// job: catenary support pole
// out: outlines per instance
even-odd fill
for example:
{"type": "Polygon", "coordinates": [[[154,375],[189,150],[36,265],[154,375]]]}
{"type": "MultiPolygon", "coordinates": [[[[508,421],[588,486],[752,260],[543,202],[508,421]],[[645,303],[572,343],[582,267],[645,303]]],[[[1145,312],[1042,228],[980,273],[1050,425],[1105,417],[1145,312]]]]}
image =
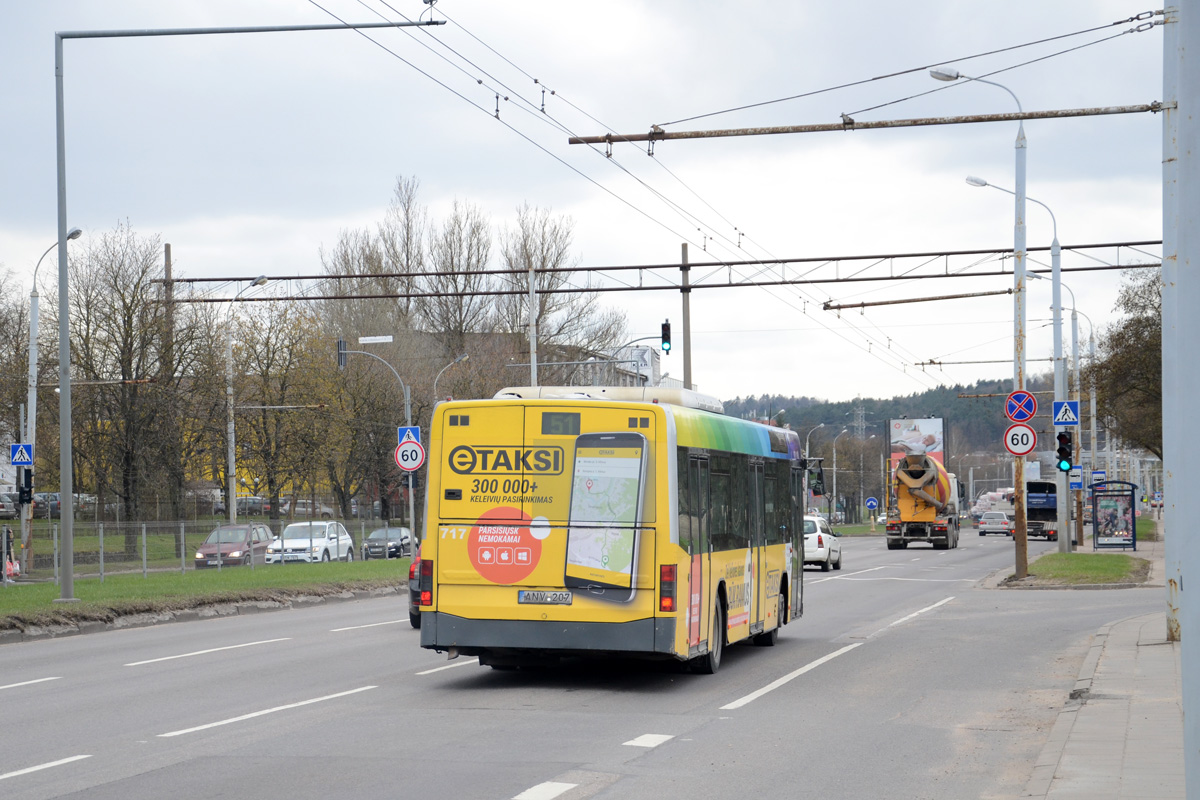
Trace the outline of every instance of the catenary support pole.
{"type": "MultiPolygon", "coordinates": [[[[1200,74],[1200,0],[1179,0],[1177,93],[1179,106],[1177,135],[1178,147],[1175,229],[1176,281],[1164,285],[1164,305],[1171,302],[1178,311],[1197,308],[1200,303],[1200,152],[1200,74]]],[[[1195,453],[1200,445],[1200,428],[1184,419],[1182,398],[1200,397],[1200,365],[1195,357],[1185,357],[1182,348],[1200,341],[1200,313],[1175,313],[1174,318],[1174,344],[1167,354],[1172,361],[1164,361],[1164,387],[1170,385],[1179,401],[1163,408],[1172,417],[1165,427],[1173,436],[1164,439],[1166,471],[1175,490],[1166,496],[1173,502],[1200,479],[1195,453]]],[[[1179,610],[1182,676],[1200,675],[1200,592],[1196,588],[1200,575],[1200,538],[1192,531],[1167,527],[1167,539],[1176,534],[1180,540],[1179,573],[1193,576],[1193,582],[1181,585],[1179,610]]],[[[1186,796],[1191,800],[1200,800],[1200,682],[1185,678],[1182,682],[1186,796]]],[[[1180,522],[1180,515],[1174,513],[1169,520],[1180,522]]],[[[1172,218],[1164,215],[1164,224],[1171,224],[1172,218]]]]}
{"type": "MultiPolygon", "coordinates": [[[[1178,363],[1177,314],[1177,293],[1174,289],[1178,272],[1176,253],[1178,139],[1177,134],[1179,111],[1172,106],[1177,99],[1179,58],[1178,33],[1178,7],[1168,6],[1164,11],[1163,40],[1163,99],[1167,106],[1163,113],[1162,162],[1162,205],[1163,227],[1162,262],[1162,373],[1162,431],[1164,446],[1177,434],[1174,427],[1177,417],[1178,389],[1176,385],[1177,374],[1165,366],[1178,363]]],[[[1181,574],[1180,555],[1183,542],[1181,535],[1172,535],[1183,521],[1175,507],[1176,485],[1171,470],[1164,469],[1164,500],[1162,509],[1165,532],[1164,553],[1167,641],[1180,641],[1179,614],[1181,574]]]]}

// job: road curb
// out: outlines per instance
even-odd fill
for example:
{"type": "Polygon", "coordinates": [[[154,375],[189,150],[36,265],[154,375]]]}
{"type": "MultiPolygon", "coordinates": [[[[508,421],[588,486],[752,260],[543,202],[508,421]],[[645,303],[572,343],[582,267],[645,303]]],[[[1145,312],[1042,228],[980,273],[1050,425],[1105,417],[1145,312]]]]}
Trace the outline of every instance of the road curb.
{"type": "Polygon", "coordinates": [[[5,645],[102,632],[154,626],[155,625],[249,615],[305,608],[331,603],[338,603],[402,595],[407,592],[407,587],[390,586],[367,590],[349,590],[327,595],[300,595],[284,600],[254,600],[218,603],[170,611],[136,613],[119,615],[110,621],[94,620],[29,627],[25,630],[7,629],[0,630],[0,648],[5,645]]]}
{"type": "Polygon", "coordinates": [[[1065,705],[1059,712],[1049,735],[1037,759],[1032,773],[1021,796],[1045,798],[1048,794],[1073,728],[1079,708],[1085,703],[1093,682],[1098,664],[1112,627],[1127,620],[1123,619],[1103,626],[1096,632],[1065,705]]]}

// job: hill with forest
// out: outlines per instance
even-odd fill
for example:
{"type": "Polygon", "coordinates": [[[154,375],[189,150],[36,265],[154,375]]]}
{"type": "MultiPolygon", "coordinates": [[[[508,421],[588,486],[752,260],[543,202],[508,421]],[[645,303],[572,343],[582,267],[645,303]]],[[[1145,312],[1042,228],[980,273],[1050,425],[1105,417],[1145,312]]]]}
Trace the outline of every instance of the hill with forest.
{"type": "MultiPolygon", "coordinates": [[[[865,435],[885,433],[888,420],[939,417],[945,419],[945,437],[948,451],[960,455],[967,453],[1004,452],[1002,441],[1004,431],[1009,424],[1004,412],[1005,398],[1012,388],[1010,380],[988,380],[974,383],[937,387],[923,392],[883,399],[867,398],[834,402],[808,397],[788,397],[777,395],[764,395],[723,401],[727,415],[764,419],[776,414],[779,421],[804,434],[817,425],[851,427],[856,419],[856,410],[861,406],[866,426],[865,435]]],[[[1053,391],[1053,377],[1048,374],[1029,378],[1026,387],[1035,392],[1053,391]]],[[[1039,417],[1033,427],[1039,430],[1047,427],[1051,394],[1039,394],[1039,417]]]]}

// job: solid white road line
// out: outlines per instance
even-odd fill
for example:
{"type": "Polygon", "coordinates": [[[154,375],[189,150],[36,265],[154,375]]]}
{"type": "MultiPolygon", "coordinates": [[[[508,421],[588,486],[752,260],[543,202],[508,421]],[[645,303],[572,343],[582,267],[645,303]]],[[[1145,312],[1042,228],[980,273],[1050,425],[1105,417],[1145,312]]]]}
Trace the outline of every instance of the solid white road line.
{"type": "Polygon", "coordinates": [[[355,626],[333,629],[329,632],[339,632],[389,625],[396,624],[404,620],[392,620],[394,621],[389,621],[355,626]]]}
{"type": "Polygon", "coordinates": [[[834,652],[812,662],[782,677],[762,688],[719,708],[722,710],[732,710],[742,707],[813,669],[862,645],[864,642],[857,642],[846,646],[834,652]]]}
{"type": "Polygon", "coordinates": [[[73,762],[92,757],[91,755],[77,755],[68,758],[2,774],[0,774],[0,780],[11,778],[62,765],[73,762]]]}
{"type": "Polygon", "coordinates": [[[848,578],[849,580],[866,582],[873,581],[900,581],[923,582],[974,582],[982,579],[978,577],[954,579],[909,578],[892,576],[886,577],[856,578],[848,578]]]}
{"type": "Polygon", "coordinates": [[[579,784],[549,781],[539,784],[528,789],[515,796],[512,800],[550,800],[576,787],[579,784]]]}
{"type": "Polygon", "coordinates": [[[655,734],[645,734],[632,740],[623,743],[623,745],[650,748],[657,747],[675,737],[673,735],[655,734]]]}
{"type": "Polygon", "coordinates": [[[888,627],[891,627],[902,623],[912,619],[919,615],[934,609],[954,599],[954,597],[948,597],[932,605],[917,611],[900,619],[890,623],[888,627]]]}
{"type": "Polygon", "coordinates": [[[440,667],[427,670],[416,673],[418,676],[430,674],[457,667],[478,663],[478,658],[470,658],[451,664],[440,667]]]}
{"type": "Polygon", "coordinates": [[[130,663],[123,665],[129,667],[143,665],[223,651],[236,649],[264,644],[290,640],[290,637],[259,641],[229,646],[209,649],[176,655],[130,663]]]}
{"type": "Polygon", "coordinates": [[[37,679],[0,686],[0,690],[20,687],[39,683],[61,679],[61,677],[47,677],[45,678],[37,679]]]}
{"type": "Polygon", "coordinates": [[[276,707],[186,729],[160,734],[158,738],[169,738],[213,728],[262,716],[277,712],[351,695],[377,688],[377,686],[364,686],[356,689],[312,699],[276,707]]]}

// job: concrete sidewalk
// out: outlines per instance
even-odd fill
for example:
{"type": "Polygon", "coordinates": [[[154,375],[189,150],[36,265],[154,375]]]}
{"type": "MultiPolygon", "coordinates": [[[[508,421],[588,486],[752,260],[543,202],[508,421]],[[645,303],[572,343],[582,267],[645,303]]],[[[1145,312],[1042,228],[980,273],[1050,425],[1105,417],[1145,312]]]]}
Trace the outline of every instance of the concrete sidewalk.
{"type": "MultiPolygon", "coordinates": [[[[1063,800],[1073,798],[1092,800],[1155,800],[1185,797],[1180,644],[1166,642],[1166,610],[1111,623],[1097,632],[1066,706],[1059,714],[1022,796],[1063,800]]],[[[1148,586],[1163,586],[1163,541],[1138,543],[1136,555],[1152,562],[1148,586]]]]}

